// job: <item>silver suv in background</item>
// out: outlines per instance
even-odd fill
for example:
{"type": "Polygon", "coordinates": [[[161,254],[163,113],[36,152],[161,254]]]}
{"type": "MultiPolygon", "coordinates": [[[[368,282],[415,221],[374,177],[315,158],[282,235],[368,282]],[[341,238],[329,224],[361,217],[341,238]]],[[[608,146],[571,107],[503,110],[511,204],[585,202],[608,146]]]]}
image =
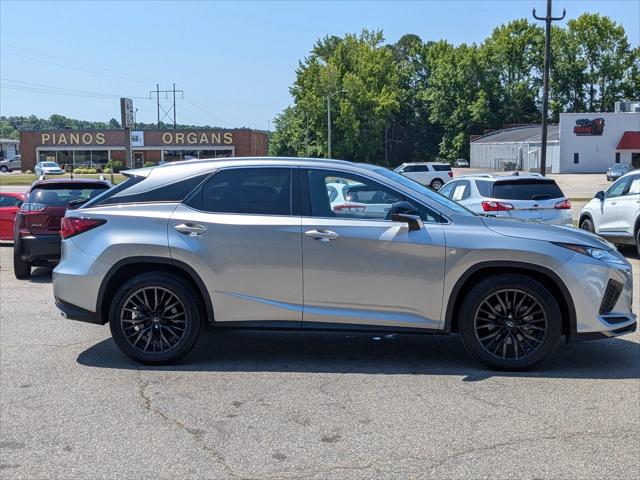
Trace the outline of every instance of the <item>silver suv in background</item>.
{"type": "Polygon", "coordinates": [[[453,177],[453,173],[450,164],[446,163],[426,162],[424,163],[404,163],[397,167],[394,171],[411,179],[423,185],[431,187],[434,190],[438,190],[453,177]]]}
{"type": "Polygon", "coordinates": [[[226,160],[185,162],[125,172],[128,179],[65,216],[62,222],[62,260],[53,273],[53,290],[56,304],[67,318],[101,324],[109,323],[113,339],[123,352],[137,361],[154,364],[173,362],[191,350],[204,325],[214,328],[325,330],[460,334],[469,352],[481,362],[498,369],[525,369],[550,356],[563,334],[570,338],[607,338],[636,330],[636,317],[632,312],[632,276],[630,263],[607,242],[584,230],[478,216],[464,207],[403,176],[377,166],[321,159],[239,158],[226,160]],[[371,211],[331,207],[331,187],[350,184],[387,203],[388,208],[371,211]]]}
{"type": "Polygon", "coordinates": [[[499,217],[515,218],[523,220],[539,221],[552,224],[573,226],[573,219],[570,200],[566,197],[554,180],[537,175],[523,175],[495,176],[488,174],[478,174],[461,176],[446,184],[439,193],[463,205],[476,213],[499,217]]]}
{"type": "Polygon", "coordinates": [[[593,200],[586,204],[581,211],[579,224],[582,229],[596,233],[614,243],[625,245],[635,245],[640,255],[640,170],[634,170],[621,177],[606,190],[597,192],[593,200]]]}

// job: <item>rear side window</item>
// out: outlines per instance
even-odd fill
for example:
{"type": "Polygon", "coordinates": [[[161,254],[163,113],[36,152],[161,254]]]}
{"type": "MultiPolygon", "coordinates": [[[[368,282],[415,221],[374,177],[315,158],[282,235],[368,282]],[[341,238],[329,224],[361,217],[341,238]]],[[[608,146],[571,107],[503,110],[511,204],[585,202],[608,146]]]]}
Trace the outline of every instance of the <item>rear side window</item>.
{"type": "Polygon", "coordinates": [[[111,195],[107,198],[99,199],[98,205],[103,205],[133,203],[175,202],[181,202],[200,184],[201,184],[210,173],[199,174],[172,183],[148,190],[129,195],[111,195]]]}
{"type": "Polygon", "coordinates": [[[108,199],[114,195],[142,181],[145,177],[136,176],[127,177],[124,181],[109,189],[104,191],[98,196],[90,200],[79,208],[88,208],[96,205],[108,199]]]}
{"type": "Polygon", "coordinates": [[[404,166],[403,172],[428,172],[428,166],[426,165],[409,165],[405,167],[404,166]]]}
{"type": "Polygon", "coordinates": [[[217,213],[277,215],[291,215],[292,209],[292,179],[291,168],[239,168],[224,170],[217,173],[204,184],[199,194],[187,203],[191,206],[208,212],[217,213]]]}
{"type": "Polygon", "coordinates": [[[451,169],[450,165],[445,165],[434,164],[432,167],[434,171],[451,171],[451,169]]]}
{"type": "Polygon", "coordinates": [[[512,181],[496,182],[494,185],[493,197],[498,199],[515,200],[539,200],[561,198],[565,196],[554,180],[520,180],[518,181],[512,181]]]}
{"type": "Polygon", "coordinates": [[[90,186],[78,184],[77,186],[65,186],[61,188],[35,188],[29,194],[27,203],[37,203],[49,206],[67,206],[72,202],[82,202],[96,197],[109,188],[107,185],[98,184],[94,186],[90,186]]]}
{"type": "Polygon", "coordinates": [[[19,205],[22,203],[22,199],[16,197],[10,196],[0,195],[0,207],[14,207],[19,205]]]}
{"type": "Polygon", "coordinates": [[[480,180],[476,180],[475,182],[480,195],[484,197],[492,197],[492,190],[493,182],[491,182],[480,180]]]}

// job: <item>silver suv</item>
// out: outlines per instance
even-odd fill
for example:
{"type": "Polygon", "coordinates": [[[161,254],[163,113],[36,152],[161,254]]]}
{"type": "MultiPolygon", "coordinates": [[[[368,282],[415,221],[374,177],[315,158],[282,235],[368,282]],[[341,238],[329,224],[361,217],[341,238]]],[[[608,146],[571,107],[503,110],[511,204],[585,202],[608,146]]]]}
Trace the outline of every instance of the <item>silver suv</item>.
{"type": "Polygon", "coordinates": [[[197,160],[126,172],[127,180],[76,210],[69,211],[62,222],[62,260],[53,273],[54,300],[65,317],[97,324],[109,323],[113,338],[123,352],[137,361],[154,364],[173,362],[191,350],[202,328],[386,331],[416,333],[459,333],[472,356],[495,369],[524,369],[552,354],[562,334],[572,339],[612,337],[636,330],[636,317],[632,312],[632,277],[630,264],[608,243],[593,234],[577,229],[483,217],[403,176],[380,167],[331,160],[246,158],[221,161],[197,160]],[[388,206],[384,209],[364,210],[360,204],[332,208],[329,185],[352,184],[388,206]]]}

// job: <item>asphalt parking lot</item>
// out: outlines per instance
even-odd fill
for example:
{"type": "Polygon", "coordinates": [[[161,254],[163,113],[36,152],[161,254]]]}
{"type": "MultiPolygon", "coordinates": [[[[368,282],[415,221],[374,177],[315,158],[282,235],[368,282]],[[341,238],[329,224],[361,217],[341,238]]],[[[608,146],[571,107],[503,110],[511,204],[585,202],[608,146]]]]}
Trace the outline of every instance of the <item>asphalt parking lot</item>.
{"type": "MultiPolygon", "coordinates": [[[[37,268],[31,281],[17,281],[13,275],[10,243],[0,245],[0,475],[3,479],[24,478],[341,478],[636,478],[640,467],[640,334],[561,346],[553,358],[535,371],[517,374],[486,372],[467,355],[458,337],[417,336],[375,337],[371,335],[227,332],[208,334],[187,359],[177,366],[149,368],[134,364],[118,352],[106,328],[61,319],[53,305],[49,270],[37,268]]],[[[639,283],[640,261],[627,251],[634,264],[636,287],[639,283]]]]}

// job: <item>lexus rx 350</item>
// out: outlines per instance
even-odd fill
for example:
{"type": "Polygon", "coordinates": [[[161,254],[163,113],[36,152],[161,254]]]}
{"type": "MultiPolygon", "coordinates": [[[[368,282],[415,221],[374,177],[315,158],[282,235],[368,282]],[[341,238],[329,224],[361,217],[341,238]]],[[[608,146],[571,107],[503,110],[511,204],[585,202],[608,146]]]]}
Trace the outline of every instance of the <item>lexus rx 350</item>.
{"type": "Polygon", "coordinates": [[[214,328],[386,331],[420,333],[459,333],[472,356],[495,369],[524,369],[551,355],[563,335],[573,339],[611,337],[635,331],[637,318],[632,312],[632,277],[630,264],[610,244],[591,233],[572,228],[480,216],[409,179],[381,167],[328,160],[247,158],[212,161],[197,160],[125,172],[129,179],[66,215],[62,222],[62,259],[52,275],[55,303],[67,318],[109,325],[115,342],[124,353],[140,362],[158,364],[176,361],[192,348],[204,325],[214,328]],[[388,208],[374,211],[332,208],[330,187],[351,184],[388,203],[388,208]]]}

